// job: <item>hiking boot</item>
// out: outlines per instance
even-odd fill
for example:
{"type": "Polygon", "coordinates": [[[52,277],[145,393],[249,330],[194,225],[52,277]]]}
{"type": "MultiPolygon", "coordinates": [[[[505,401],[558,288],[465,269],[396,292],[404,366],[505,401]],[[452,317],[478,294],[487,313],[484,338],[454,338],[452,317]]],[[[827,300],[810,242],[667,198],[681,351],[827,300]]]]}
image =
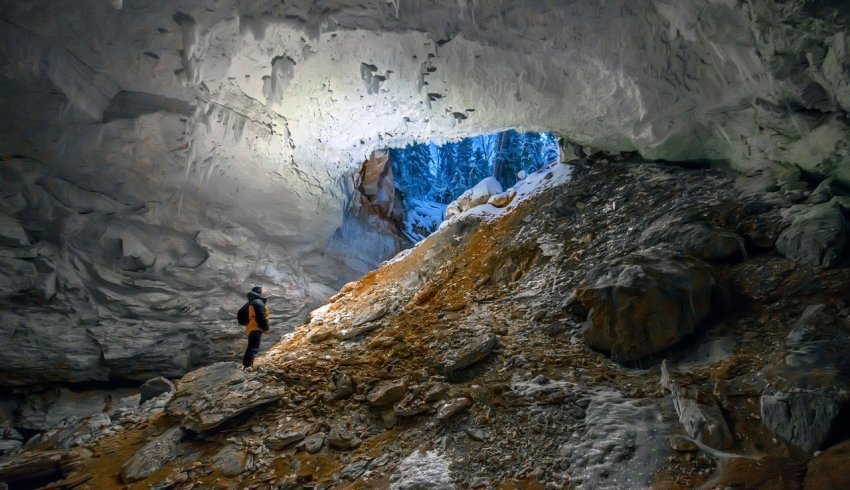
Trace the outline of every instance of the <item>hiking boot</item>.
{"type": "Polygon", "coordinates": [[[248,367],[243,367],[243,371],[249,373],[254,371],[254,368],[250,366],[246,366],[248,367]]]}

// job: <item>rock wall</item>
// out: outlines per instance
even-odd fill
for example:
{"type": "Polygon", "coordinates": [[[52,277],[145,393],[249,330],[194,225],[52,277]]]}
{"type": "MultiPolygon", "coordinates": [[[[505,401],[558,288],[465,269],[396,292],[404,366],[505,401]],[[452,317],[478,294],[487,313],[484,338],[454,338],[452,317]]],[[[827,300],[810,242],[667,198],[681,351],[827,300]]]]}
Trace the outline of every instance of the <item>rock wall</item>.
{"type": "Polygon", "coordinates": [[[1,0],[0,9],[0,169],[3,187],[0,214],[0,333],[7,348],[0,355],[1,383],[24,383],[57,376],[70,381],[148,376],[118,371],[130,359],[166,374],[215,359],[215,338],[240,338],[229,317],[241,302],[241,291],[253,281],[271,285],[278,319],[292,322],[378,258],[345,232],[343,220],[354,192],[353,177],[372,150],[426,140],[450,139],[508,128],[554,131],[578,144],[609,150],[637,150],[650,159],[729,159],[738,169],[764,171],[771,186],[780,168],[795,167],[848,184],[850,77],[846,4],[818,1],[770,2],[634,0],[549,2],[503,1],[402,2],[338,0],[326,1],[146,0],[65,2],[1,0]],[[329,243],[348,251],[349,262],[336,260],[327,254],[329,243]],[[181,352],[150,359],[145,352],[170,346],[181,352]],[[116,343],[123,353],[110,365],[116,343]]]}

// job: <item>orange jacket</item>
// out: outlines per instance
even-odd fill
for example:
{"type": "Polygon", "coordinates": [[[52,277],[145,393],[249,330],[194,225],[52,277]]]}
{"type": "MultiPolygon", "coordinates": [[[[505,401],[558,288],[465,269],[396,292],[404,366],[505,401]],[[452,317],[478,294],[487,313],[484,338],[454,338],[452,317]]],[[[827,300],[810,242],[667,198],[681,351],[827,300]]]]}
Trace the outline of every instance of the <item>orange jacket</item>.
{"type": "MultiPolygon", "coordinates": [[[[246,334],[249,334],[254,331],[263,331],[264,334],[268,332],[268,330],[264,331],[260,327],[256,317],[255,309],[254,305],[250,305],[249,310],[249,323],[245,327],[246,334]]],[[[270,319],[268,307],[264,306],[263,309],[263,313],[265,317],[265,322],[268,326],[270,319]]]]}

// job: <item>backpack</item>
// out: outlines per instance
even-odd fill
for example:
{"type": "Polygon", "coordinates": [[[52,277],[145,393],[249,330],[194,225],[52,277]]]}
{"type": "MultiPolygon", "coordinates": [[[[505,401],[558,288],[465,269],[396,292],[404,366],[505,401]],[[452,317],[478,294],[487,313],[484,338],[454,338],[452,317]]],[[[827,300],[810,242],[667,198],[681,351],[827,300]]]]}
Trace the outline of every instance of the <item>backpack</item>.
{"type": "Polygon", "coordinates": [[[237,314],[237,322],[243,326],[247,325],[250,321],[250,310],[251,306],[249,302],[246,302],[239,310],[237,314]]]}

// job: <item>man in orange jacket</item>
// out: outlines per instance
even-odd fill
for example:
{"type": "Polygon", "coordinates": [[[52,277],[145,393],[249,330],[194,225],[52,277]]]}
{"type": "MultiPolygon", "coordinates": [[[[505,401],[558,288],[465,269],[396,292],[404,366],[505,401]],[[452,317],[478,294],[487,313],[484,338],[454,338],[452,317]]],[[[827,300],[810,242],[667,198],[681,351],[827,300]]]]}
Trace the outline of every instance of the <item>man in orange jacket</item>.
{"type": "Polygon", "coordinates": [[[262,286],[253,286],[251,291],[247,293],[249,320],[245,328],[248,338],[248,344],[243,359],[243,369],[247,371],[253,371],[253,362],[259,351],[262,335],[268,332],[269,328],[269,313],[266,304],[268,298],[263,296],[264,291],[262,286]]]}

